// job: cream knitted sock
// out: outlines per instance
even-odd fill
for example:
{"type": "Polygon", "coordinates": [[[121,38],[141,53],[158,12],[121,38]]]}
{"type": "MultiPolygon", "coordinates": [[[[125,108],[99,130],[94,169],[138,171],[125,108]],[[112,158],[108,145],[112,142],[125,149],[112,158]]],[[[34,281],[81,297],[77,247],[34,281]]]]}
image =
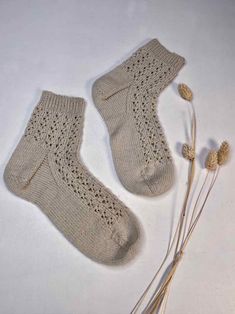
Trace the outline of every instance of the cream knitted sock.
{"type": "Polygon", "coordinates": [[[92,93],[94,101],[109,130],[111,147],[116,170],[122,184],[130,191],[137,194],[152,196],[160,194],[164,192],[170,188],[174,181],[174,168],[171,156],[164,133],[155,109],[157,97],[160,93],[174,78],[184,63],[184,58],[174,53],[170,52],[155,39],[148,43],[134,53],[131,57],[108,73],[95,81],[92,89],[92,93]]]}
{"type": "Polygon", "coordinates": [[[94,177],[90,174],[77,155],[81,143],[85,103],[83,99],[57,95],[51,92],[44,91],[39,102],[32,115],[24,134],[5,169],[4,178],[9,189],[19,196],[39,206],[42,210],[71,243],[91,259],[108,264],[122,262],[131,258],[134,253],[139,235],[139,230],[137,222],[134,217],[121,201],[120,201],[94,177]]]}

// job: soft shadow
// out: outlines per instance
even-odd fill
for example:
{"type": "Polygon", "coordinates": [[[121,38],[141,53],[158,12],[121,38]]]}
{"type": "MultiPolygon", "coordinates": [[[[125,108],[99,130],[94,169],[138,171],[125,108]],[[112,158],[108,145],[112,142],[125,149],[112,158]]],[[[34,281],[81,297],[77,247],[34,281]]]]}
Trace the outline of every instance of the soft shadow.
{"type": "Polygon", "coordinates": [[[208,145],[210,149],[217,150],[218,150],[219,146],[218,148],[218,144],[215,139],[210,138],[208,141],[208,145]]]}
{"type": "Polygon", "coordinates": [[[202,169],[206,168],[205,167],[205,162],[210,149],[206,147],[204,147],[204,149],[203,147],[198,155],[198,157],[199,163],[202,169]]]}
{"type": "Polygon", "coordinates": [[[12,154],[20,140],[23,134],[29,119],[31,115],[33,110],[38,102],[41,96],[42,92],[42,90],[38,88],[35,92],[32,99],[28,105],[25,114],[25,116],[23,120],[20,128],[15,137],[13,138],[11,147],[7,153],[4,160],[0,165],[0,172],[1,178],[0,183],[1,187],[5,187],[3,176],[4,170],[12,154]]]}
{"type": "Polygon", "coordinates": [[[182,152],[183,144],[181,142],[177,142],[175,146],[175,150],[178,155],[181,156],[182,156],[182,152]]]}
{"type": "MultiPolygon", "coordinates": [[[[178,194],[179,190],[179,186],[178,184],[174,191],[172,199],[171,213],[170,224],[170,229],[168,243],[167,249],[166,253],[164,257],[165,259],[165,257],[168,253],[170,249],[171,244],[173,239],[173,234],[174,228],[175,216],[176,212],[175,207],[177,203],[178,194]]],[[[183,163],[182,161],[178,171],[176,172],[180,173],[183,172],[181,171],[183,167],[183,163]]]]}
{"type": "MultiPolygon", "coordinates": [[[[148,307],[152,304],[154,297],[154,296],[160,288],[165,279],[171,270],[173,265],[173,262],[171,262],[166,269],[161,277],[161,278],[149,301],[143,310],[142,313],[147,313],[147,307],[148,307]]],[[[161,312],[158,312],[160,311],[156,312],[156,314],[161,312]]]]}
{"type": "Polygon", "coordinates": [[[174,92],[177,96],[179,96],[178,87],[178,83],[177,83],[173,81],[172,81],[171,85],[174,92]]]}

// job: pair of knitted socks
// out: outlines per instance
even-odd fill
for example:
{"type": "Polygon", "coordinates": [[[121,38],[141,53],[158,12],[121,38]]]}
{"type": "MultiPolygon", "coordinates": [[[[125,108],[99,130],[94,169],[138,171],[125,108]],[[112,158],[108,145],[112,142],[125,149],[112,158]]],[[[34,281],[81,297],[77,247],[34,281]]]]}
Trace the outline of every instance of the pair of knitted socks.
{"type": "MultiPolygon", "coordinates": [[[[38,104],[34,110],[24,134],[6,167],[4,175],[5,181],[10,190],[20,197],[25,199],[37,205],[73,245],[90,258],[99,262],[108,264],[117,263],[131,258],[136,251],[140,237],[140,229],[137,221],[129,209],[89,172],[82,162],[78,152],[81,144],[85,104],[84,99],[58,95],[51,92],[44,91],[38,104]]],[[[177,74],[184,63],[184,59],[178,55],[169,51],[154,39],[138,50],[126,61],[107,74],[100,78],[94,83],[92,91],[94,101],[108,128],[115,167],[122,184],[133,193],[152,196],[162,193],[169,189],[174,179],[174,167],[167,143],[155,109],[156,99],[161,91],[177,74]]]]}

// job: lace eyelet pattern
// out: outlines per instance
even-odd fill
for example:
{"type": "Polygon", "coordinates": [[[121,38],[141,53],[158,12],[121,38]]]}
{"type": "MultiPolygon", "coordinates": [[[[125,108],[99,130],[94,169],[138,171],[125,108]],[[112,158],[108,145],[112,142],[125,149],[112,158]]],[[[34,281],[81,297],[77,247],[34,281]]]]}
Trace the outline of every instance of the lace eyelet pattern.
{"type": "Polygon", "coordinates": [[[125,70],[132,80],[130,101],[132,113],[142,149],[143,154],[146,164],[148,164],[153,161],[160,164],[165,163],[171,160],[171,156],[164,133],[163,129],[158,119],[156,107],[156,99],[164,87],[167,86],[172,75],[172,67],[163,62],[158,60],[151,52],[147,51],[144,48],[139,50],[123,64],[125,70]]]}
{"type": "Polygon", "coordinates": [[[67,115],[63,113],[54,112],[50,110],[46,111],[39,106],[35,108],[24,135],[27,140],[37,142],[43,147],[47,149],[53,159],[57,173],[72,193],[78,196],[80,200],[103,221],[103,223],[110,227],[124,215],[123,210],[124,205],[95,178],[91,175],[84,165],[80,162],[77,156],[77,151],[81,141],[81,132],[83,121],[83,117],[81,114],[73,115],[67,115]]]}

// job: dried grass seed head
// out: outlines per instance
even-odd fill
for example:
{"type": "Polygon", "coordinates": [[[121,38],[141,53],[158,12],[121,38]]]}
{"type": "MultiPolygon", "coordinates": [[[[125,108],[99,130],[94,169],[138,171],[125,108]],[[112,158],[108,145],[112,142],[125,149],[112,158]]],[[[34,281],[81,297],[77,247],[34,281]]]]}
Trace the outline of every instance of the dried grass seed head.
{"type": "Polygon", "coordinates": [[[184,158],[189,160],[192,161],[195,159],[195,151],[190,145],[186,144],[184,144],[182,148],[182,154],[184,158]]]}
{"type": "Polygon", "coordinates": [[[230,147],[228,143],[229,142],[223,141],[217,153],[218,163],[219,165],[223,165],[224,164],[228,161],[230,153],[230,147]]]}
{"type": "Polygon", "coordinates": [[[178,87],[178,91],[181,97],[186,100],[190,102],[190,100],[191,102],[193,98],[193,94],[191,90],[187,85],[182,83],[183,84],[179,84],[178,87]]]}
{"type": "Polygon", "coordinates": [[[217,167],[218,163],[217,154],[217,152],[213,150],[211,150],[208,154],[206,161],[206,168],[210,171],[215,171],[217,167]]]}

